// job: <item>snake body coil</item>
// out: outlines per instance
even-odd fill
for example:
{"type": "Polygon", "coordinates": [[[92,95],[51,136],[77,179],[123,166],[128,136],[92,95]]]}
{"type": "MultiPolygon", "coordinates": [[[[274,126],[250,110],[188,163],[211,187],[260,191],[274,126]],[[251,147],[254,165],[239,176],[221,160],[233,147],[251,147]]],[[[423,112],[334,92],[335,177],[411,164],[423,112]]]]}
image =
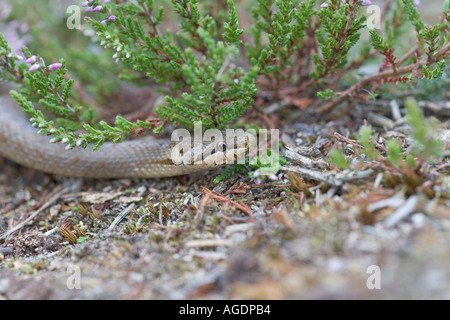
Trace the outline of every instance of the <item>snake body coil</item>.
{"type": "Polygon", "coordinates": [[[193,166],[175,165],[170,161],[171,151],[170,141],[157,139],[150,137],[144,137],[140,139],[126,141],[118,144],[106,143],[97,151],[86,149],[76,148],[70,151],[65,150],[65,146],[60,143],[49,143],[49,138],[38,134],[31,125],[15,102],[8,98],[0,97],[0,154],[22,165],[51,173],[75,177],[98,178],[153,178],[177,176],[203,170],[211,169],[211,167],[199,165],[193,166]]]}

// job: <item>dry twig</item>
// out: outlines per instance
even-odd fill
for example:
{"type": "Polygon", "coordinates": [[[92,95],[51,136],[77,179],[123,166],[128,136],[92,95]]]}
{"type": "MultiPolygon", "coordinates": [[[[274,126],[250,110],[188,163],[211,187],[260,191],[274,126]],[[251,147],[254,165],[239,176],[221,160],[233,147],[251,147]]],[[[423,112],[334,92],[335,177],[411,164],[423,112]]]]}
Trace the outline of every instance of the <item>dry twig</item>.
{"type": "Polygon", "coordinates": [[[209,195],[209,197],[215,200],[222,202],[226,202],[232,205],[237,209],[251,216],[252,214],[251,208],[244,204],[240,203],[237,202],[231,199],[226,198],[226,197],[211,190],[203,186],[202,185],[202,190],[205,195],[209,195]]]}

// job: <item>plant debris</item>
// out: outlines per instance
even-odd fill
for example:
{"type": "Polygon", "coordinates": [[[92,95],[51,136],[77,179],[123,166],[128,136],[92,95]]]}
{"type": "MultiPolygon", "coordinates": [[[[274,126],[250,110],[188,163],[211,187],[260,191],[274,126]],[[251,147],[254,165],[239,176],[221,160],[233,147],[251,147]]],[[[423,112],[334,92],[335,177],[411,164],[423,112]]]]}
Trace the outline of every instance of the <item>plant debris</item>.
{"type": "MultiPolygon", "coordinates": [[[[368,123],[354,120],[361,109],[357,106],[349,116],[320,126],[322,120],[298,125],[302,132],[286,125],[282,139],[291,142],[284,154],[288,162],[277,175],[277,181],[265,180],[257,183],[245,173],[235,173],[227,180],[214,185],[212,181],[218,172],[200,173],[180,179],[128,180],[81,180],[41,174],[2,159],[0,193],[0,227],[2,239],[0,245],[0,296],[6,298],[145,298],[156,299],[219,298],[232,299],[367,298],[438,298],[448,296],[450,257],[447,248],[450,239],[449,186],[447,157],[448,139],[442,156],[436,158],[430,153],[430,162],[417,162],[409,170],[394,152],[398,146],[404,150],[414,150],[413,130],[403,121],[405,112],[402,104],[386,103],[400,111],[400,118],[393,117],[394,128],[374,124],[369,133],[361,129],[368,123]],[[375,265],[381,268],[382,290],[369,290],[366,285],[368,267],[375,265]],[[66,283],[69,270],[75,266],[81,269],[81,290],[69,290],[66,283]],[[342,150],[342,158],[331,157],[332,149],[342,150]],[[46,281],[28,280],[30,275],[37,275],[46,281]],[[399,138],[394,147],[387,137],[399,138]],[[309,146],[316,145],[320,153],[310,151],[309,146]]],[[[441,131],[449,124],[446,119],[436,128],[441,131]]],[[[383,117],[389,117],[389,108],[384,112],[383,117]]]]}

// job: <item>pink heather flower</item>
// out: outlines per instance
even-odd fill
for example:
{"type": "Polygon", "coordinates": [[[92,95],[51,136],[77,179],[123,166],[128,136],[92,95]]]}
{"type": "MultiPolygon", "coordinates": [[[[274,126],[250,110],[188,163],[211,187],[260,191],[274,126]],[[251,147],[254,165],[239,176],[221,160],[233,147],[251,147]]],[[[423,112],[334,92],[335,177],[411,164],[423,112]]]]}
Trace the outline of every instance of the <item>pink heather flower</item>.
{"type": "Polygon", "coordinates": [[[108,20],[104,19],[106,20],[102,20],[101,23],[103,25],[107,25],[108,20]]]}
{"type": "Polygon", "coordinates": [[[60,63],[55,63],[50,65],[49,64],[48,68],[51,72],[52,71],[56,70],[62,67],[62,64],[60,63]]]}
{"type": "Polygon", "coordinates": [[[328,7],[329,4],[328,3],[324,3],[319,7],[324,8],[328,7]]]}
{"type": "Polygon", "coordinates": [[[372,2],[369,0],[361,0],[362,5],[364,6],[368,6],[372,5],[372,2]]]}
{"type": "Polygon", "coordinates": [[[30,72],[35,71],[39,69],[41,67],[39,63],[35,63],[37,64],[32,65],[29,69],[28,71],[30,72]]]}
{"type": "Polygon", "coordinates": [[[109,16],[108,20],[111,21],[115,21],[116,20],[116,16],[112,15],[110,16],[109,16]]]}
{"type": "Polygon", "coordinates": [[[36,56],[32,56],[25,61],[27,64],[34,63],[36,62],[38,57],[36,56]]]}
{"type": "Polygon", "coordinates": [[[82,142],[81,138],[80,140],[77,140],[76,145],[78,147],[80,147],[82,143],[82,142]]]}
{"type": "Polygon", "coordinates": [[[99,6],[101,5],[97,6],[92,10],[95,12],[99,12],[103,10],[103,6],[99,6]]]}
{"type": "Polygon", "coordinates": [[[88,12],[92,12],[93,10],[93,8],[92,7],[88,7],[88,9],[87,7],[85,11],[88,12]]]}
{"type": "Polygon", "coordinates": [[[278,177],[274,174],[273,174],[269,176],[269,180],[270,179],[273,181],[277,181],[278,179],[278,177]]]}
{"type": "Polygon", "coordinates": [[[418,7],[422,5],[420,4],[422,4],[420,0],[413,0],[413,4],[418,7]]]}
{"type": "Polygon", "coordinates": [[[110,0],[103,0],[104,5],[105,4],[110,3],[110,0]]]}
{"type": "Polygon", "coordinates": [[[85,2],[80,5],[83,7],[87,7],[89,3],[88,1],[85,2]]]}

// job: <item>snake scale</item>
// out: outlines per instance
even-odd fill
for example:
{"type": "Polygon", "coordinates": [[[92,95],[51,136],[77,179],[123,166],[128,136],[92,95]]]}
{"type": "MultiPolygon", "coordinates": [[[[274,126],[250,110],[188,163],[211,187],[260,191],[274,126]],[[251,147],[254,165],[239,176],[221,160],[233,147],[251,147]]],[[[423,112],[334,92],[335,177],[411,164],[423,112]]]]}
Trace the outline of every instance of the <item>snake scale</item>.
{"type": "MultiPolygon", "coordinates": [[[[58,143],[50,143],[48,137],[37,134],[37,129],[32,126],[18,105],[12,99],[0,96],[0,155],[28,167],[50,173],[74,177],[95,178],[161,178],[189,174],[214,168],[224,165],[209,165],[204,163],[188,165],[175,165],[171,159],[171,151],[173,146],[168,139],[157,139],[153,137],[145,137],[116,144],[106,142],[97,152],[90,149],[75,148],[69,151],[65,149],[65,145],[58,143]]],[[[227,153],[233,152],[233,148],[228,148],[223,153],[224,158],[227,153]]]]}

